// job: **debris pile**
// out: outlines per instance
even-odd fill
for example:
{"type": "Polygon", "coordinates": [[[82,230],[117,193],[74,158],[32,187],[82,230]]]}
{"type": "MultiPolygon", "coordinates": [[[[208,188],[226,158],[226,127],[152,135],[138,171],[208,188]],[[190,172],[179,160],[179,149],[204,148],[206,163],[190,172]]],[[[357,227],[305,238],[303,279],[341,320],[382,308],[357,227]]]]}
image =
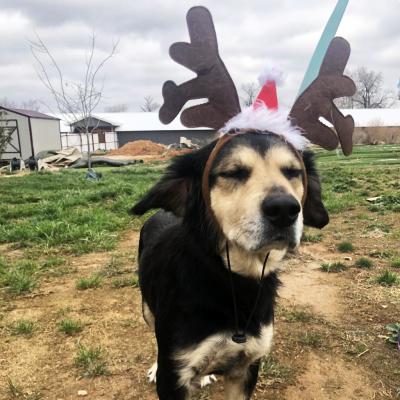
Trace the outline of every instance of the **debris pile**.
{"type": "Polygon", "coordinates": [[[163,155],[166,151],[166,146],[158,143],[153,142],[149,140],[136,140],[138,141],[129,142],[124,145],[118,149],[109,151],[107,155],[114,155],[137,156],[144,156],[142,155],[151,156],[159,156],[163,155]]]}

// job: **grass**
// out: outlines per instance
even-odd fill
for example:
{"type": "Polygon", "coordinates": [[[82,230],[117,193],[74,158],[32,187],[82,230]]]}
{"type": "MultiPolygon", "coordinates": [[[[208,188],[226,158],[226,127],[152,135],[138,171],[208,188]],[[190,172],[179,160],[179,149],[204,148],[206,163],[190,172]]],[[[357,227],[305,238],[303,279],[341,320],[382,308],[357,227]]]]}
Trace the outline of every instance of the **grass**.
{"type": "Polygon", "coordinates": [[[355,266],[359,268],[366,269],[371,269],[373,266],[373,264],[371,260],[365,257],[359,257],[355,262],[355,266]]]}
{"type": "Polygon", "coordinates": [[[395,258],[397,259],[393,259],[391,262],[390,266],[393,268],[399,268],[400,270],[400,258],[395,258]]]}
{"type": "Polygon", "coordinates": [[[319,348],[322,347],[324,341],[322,335],[318,333],[314,332],[306,332],[305,334],[301,335],[299,339],[299,343],[304,346],[315,348],[319,348]]]}
{"type": "Polygon", "coordinates": [[[114,279],[111,284],[113,288],[121,288],[130,286],[133,287],[138,287],[139,284],[137,276],[130,276],[132,277],[128,277],[118,278],[114,279]]]}
{"type": "Polygon", "coordinates": [[[369,253],[369,254],[371,257],[381,259],[387,258],[391,258],[393,254],[392,253],[390,250],[374,250],[369,253]]]}
{"type": "Polygon", "coordinates": [[[317,243],[322,241],[323,240],[323,236],[322,233],[312,234],[313,233],[303,232],[302,239],[303,242],[313,243],[317,243]]]}
{"type": "Polygon", "coordinates": [[[351,242],[345,241],[338,243],[337,245],[337,249],[341,252],[346,253],[355,251],[354,250],[354,246],[351,242]]]}
{"type": "Polygon", "coordinates": [[[114,277],[125,273],[126,271],[122,260],[121,257],[116,256],[112,255],[109,262],[107,263],[103,269],[102,268],[101,275],[102,275],[106,277],[114,277]]]}
{"type": "Polygon", "coordinates": [[[61,320],[58,326],[59,331],[66,334],[66,335],[71,336],[75,335],[83,330],[83,325],[81,322],[73,320],[70,318],[66,318],[62,320],[61,320]]]}
{"type": "Polygon", "coordinates": [[[36,391],[30,392],[25,392],[23,388],[18,384],[14,383],[10,378],[8,378],[7,383],[7,389],[8,395],[7,399],[29,400],[39,400],[43,398],[43,395],[39,394],[41,393],[36,391]]]}
{"type": "Polygon", "coordinates": [[[87,278],[80,278],[76,283],[76,287],[78,290],[82,290],[93,289],[101,287],[103,282],[103,278],[100,274],[96,273],[87,278]]]}
{"type": "Polygon", "coordinates": [[[400,281],[399,275],[389,270],[385,270],[380,274],[376,277],[376,282],[383,286],[392,286],[397,285],[400,281]]]}
{"type": "Polygon", "coordinates": [[[38,248],[44,250],[58,249],[67,254],[81,254],[96,251],[111,251],[117,242],[119,232],[131,225],[140,226],[141,218],[133,218],[127,213],[131,207],[158,178],[164,165],[135,165],[120,170],[113,168],[99,168],[103,174],[103,180],[89,183],[84,179],[85,170],[64,170],[59,173],[37,173],[16,178],[2,179],[2,201],[0,205],[0,243],[10,243],[19,248],[38,248]]]}
{"type": "Polygon", "coordinates": [[[35,324],[31,321],[24,319],[20,319],[22,320],[17,321],[10,327],[10,331],[12,335],[32,336],[30,335],[32,335],[35,329],[35,324]]]}
{"type": "Polygon", "coordinates": [[[103,350],[99,347],[86,347],[80,344],[77,355],[75,359],[75,364],[81,371],[81,376],[86,377],[93,378],[98,376],[109,375],[109,372],[107,368],[107,363],[104,358],[104,354],[103,350]]]}
{"type": "Polygon", "coordinates": [[[400,323],[392,323],[385,326],[388,333],[388,337],[387,340],[388,342],[397,346],[399,345],[400,341],[400,323]]]}
{"type": "Polygon", "coordinates": [[[21,260],[14,262],[7,262],[3,260],[0,266],[0,287],[4,287],[9,294],[18,295],[31,292],[38,286],[38,280],[37,276],[38,268],[37,264],[28,260],[21,260]]]}
{"type": "MultiPolygon", "coordinates": [[[[83,178],[85,171],[66,170],[55,174],[33,174],[21,177],[0,178],[2,201],[0,205],[0,238],[2,253],[10,257],[20,257],[34,261],[36,265],[20,267],[14,259],[0,260],[0,319],[14,308],[21,310],[21,303],[29,305],[30,299],[10,299],[8,278],[16,271],[23,271],[33,283],[27,285],[27,291],[16,289],[16,293],[28,293],[40,285],[43,276],[49,277],[51,271],[57,272],[69,265],[79,265],[71,255],[113,250],[121,232],[139,228],[143,219],[129,216],[126,212],[160,175],[164,165],[154,166],[138,166],[116,169],[103,169],[103,181],[88,184],[83,178]]],[[[395,211],[395,196],[400,187],[390,186],[390,182],[397,182],[400,168],[399,147],[378,146],[362,147],[356,146],[354,154],[347,159],[337,152],[318,151],[317,161],[323,187],[324,201],[331,215],[331,222],[325,234],[327,241],[315,230],[306,231],[304,240],[313,243],[323,240],[327,245],[331,243],[332,232],[341,229],[341,236],[335,236],[336,243],[346,238],[351,238],[352,232],[369,233],[364,230],[376,230],[389,231],[384,240],[376,239],[378,249],[373,255],[366,254],[374,264],[385,264],[394,271],[392,264],[399,255],[394,244],[396,233],[400,237],[395,211]],[[370,204],[366,198],[384,196],[377,204],[370,204]],[[347,220],[347,210],[356,210],[351,214],[359,218],[347,220]],[[372,205],[377,213],[371,214],[368,209],[372,205]],[[334,224],[343,221],[341,227],[334,224]]],[[[263,360],[262,372],[267,374],[266,384],[286,382],[302,370],[300,349],[299,359],[290,358],[299,348],[299,337],[305,347],[322,346],[327,338],[334,341],[337,333],[330,325],[332,337],[325,334],[320,339],[312,332],[300,337],[304,333],[303,324],[311,323],[311,329],[316,330],[318,321],[305,309],[287,307],[283,313],[292,341],[278,342],[275,353],[281,358],[263,360]]],[[[101,339],[93,343],[103,348],[78,348],[76,356],[76,365],[81,376],[94,376],[108,373],[107,360],[102,349],[106,348],[105,340],[101,339]]],[[[360,329],[365,330],[374,339],[379,331],[371,333],[370,326],[382,326],[382,321],[398,321],[393,308],[375,310],[367,300],[360,309],[356,307],[349,311],[360,318],[360,329]],[[361,318],[364,309],[371,311],[371,323],[361,318]]],[[[129,268],[127,258],[114,256],[106,266],[99,266],[106,288],[91,293],[97,298],[104,295],[109,286],[122,287],[129,282],[125,268],[129,268]]],[[[372,351],[362,357],[366,368],[371,368],[383,382],[397,382],[386,366],[391,363],[392,368],[393,352],[379,354],[382,360],[376,368],[371,364],[372,351]]],[[[44,323],[31,345],[40,346],[44,338],[65,335],[58,332],[60,320],[69,318],[70,309],[44,323]]],[[[367,290],[379,291],[385,299],[382,303],[396,302],[398,298],[386,300],[394,291],[376,285],[376,289],[355,285],[350,294],[359,289],[361,302],[367,290]]],[[[116,337],[128,328],[141,334],[141,328],[135,319],[126,317],[116,324],[124,329],[115,332],[116,337]]],[[[40,373],[37,377],[42,388],[52,387],[53,381],[40,373]]],[[[7,352],[17,338],[7,337],[8,331],[4,328],[5,346],[7,352]]],[[[68,353],[61,360],[70,376],[72,363],[68,353]]],[[[354,245],[363,249],[366,242],[360,233],[360,238],[354,238],[354,245]]],[[[6,359],[5,376],[12,376],[12,361],[6,359]]],[[[79,309],[80,314],[74,316],[72,325],[85,315],[86,309],[79,309]]],[[[101,320],[103,310],[95,309],[92,317],[101,320]]],[[[38,297],[33,302],[43,302],[45,308],[47,297],[38,297]]],[[[26,393],[21,388],[17,397],[24,400],[26,393]]],[[[360,354],[365,347],[355,347],[355,355],[360,354]]],[[[76,282],[77,277],[66,277],[68,281],[76,282]]],[[[116,353],[110,354],[110,358],[121,358],[116,353]]],[[[79,297],[86,298],[85,293],[75,293],[79,297]]],[[[369,240],[374,244],[373,235],[368,235],[369,240]]],[[[142,353],[140,363],[148,356],[142,353]]],[[[55,312],[63,304],[56,304],[55,312]]],[[[119,296],[123,295],[114,290],[114,295],[119,296]]],[[[120,365],[129,368],[129,363],[120,365]]],[[[124,398],[124,388],[120,394],[124,398]]],[[[4,337],[0,337],[2,345],[4,337]]]]}
{"type": "Polygon", "coordinates": [[[341,272],[347,269],[346,265],[340,262],[335,262],[333,263],[325,263],[321,265],[320,269],[324,272],[332,273],[336,273],[341,272]]]}
{"type": "Polygon", "coordinates": [[[43,262],[42,261],[41,268],[44,269],[48,269],[58,267],[64,265],[66,261],[65,258],[56,256],[52,257],[50,257],[43,262]]]}
{"type": "Polygon", "coordinates": [[[275,358],[269,356],[262,359],[260,367],[260,375],[266,378],[268,387],[275,384],[288,383],[293,382],[293,376],[291,368],[278,362],[275,358]]]}
{"type": "Polygon", "coordinates": [[[280,309],[279,309],[286,322],[291,322],[289,323],[296,322],[309,322],[315,318],[314,314],[311,312],[306,308],[298,306],[294,306],[293,308],[289,309],[281,307],[280,309]]]}

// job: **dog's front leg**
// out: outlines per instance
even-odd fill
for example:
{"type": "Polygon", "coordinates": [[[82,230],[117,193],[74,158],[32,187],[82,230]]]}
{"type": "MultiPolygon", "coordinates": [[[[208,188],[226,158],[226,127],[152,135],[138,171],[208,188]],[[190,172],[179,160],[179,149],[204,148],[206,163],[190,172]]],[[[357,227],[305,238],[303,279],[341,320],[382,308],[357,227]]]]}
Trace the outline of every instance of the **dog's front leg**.
{"type": "Polygon", "coordinates": [[[243,375],[225,376],[224,383],[225,400],[250,400],[255,388],[257,381],[260,362],[259,360],[252,364],[245,370],[243,375]]]}
{"type": "Polygon", "coordinates": [[[160,400],[188,400],[189,396],[187,389],[183,387],[179,387],[178,380],[178,376],[176,372],[176,367],[171,360],[168,359],[168,357],[163,357],[159,355],[158,358],[157,381],[156,380],[157,389],[157,393],[160,400]]]}

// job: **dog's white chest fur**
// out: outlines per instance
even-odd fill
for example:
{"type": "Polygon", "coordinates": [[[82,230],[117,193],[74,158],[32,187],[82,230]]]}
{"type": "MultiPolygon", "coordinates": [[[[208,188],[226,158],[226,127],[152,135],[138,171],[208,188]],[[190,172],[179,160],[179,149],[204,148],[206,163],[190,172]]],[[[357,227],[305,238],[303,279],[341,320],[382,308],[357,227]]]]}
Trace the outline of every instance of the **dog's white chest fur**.
{"type": "Polygon", "coordinates": [[[241,374],[247,366],[269,353],[272,344],[273,332],[273,324],[262,326],[260,337],[248,336],[245,344],[238,344],[232,341],[232,333],[224,333],[212,335],[197,345],[189,348],[177,351],[174,357],[178,364],[179,384],[187,388],[198,385],[202,376],[211,374],[216,371],[229,369],[229,374],[241,374]]]}

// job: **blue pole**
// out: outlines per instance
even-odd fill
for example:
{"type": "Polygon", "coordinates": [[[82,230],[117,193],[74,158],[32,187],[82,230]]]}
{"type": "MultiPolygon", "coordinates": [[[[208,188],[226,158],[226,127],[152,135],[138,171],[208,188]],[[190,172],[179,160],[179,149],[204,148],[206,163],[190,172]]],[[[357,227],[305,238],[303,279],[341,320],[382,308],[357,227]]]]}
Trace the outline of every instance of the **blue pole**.
{"type": "Polygon", "coordinates": [[[309,64],[299,91],[298,96],[300,96],[316,78],[318,75],[321,65],[331,41],[335,36],[345,11],[348,4],[349,0],[339,0],[326,26],[316,48],[309,64]]]}

